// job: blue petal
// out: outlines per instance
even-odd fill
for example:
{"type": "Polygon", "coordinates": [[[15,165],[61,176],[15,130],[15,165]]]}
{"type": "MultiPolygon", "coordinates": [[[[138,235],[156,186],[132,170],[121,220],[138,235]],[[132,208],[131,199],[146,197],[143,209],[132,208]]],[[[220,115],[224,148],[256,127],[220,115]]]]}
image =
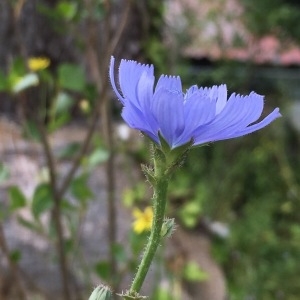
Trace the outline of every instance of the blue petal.
{"type": "Polygon", "coordinates": [[[151,112],[151,108],[153,100],[153,90],[154,80],[155,80],[154,76],[151,76],[145,72],[141,75],[141,77],[137,86],[137,96],[140,110],[144,112],[147,116],[147,121],[150,126],[151,127],[153,132],[158,132],[158,125],[157,121],[151,112]]]}
{"type": "Polygon", "coordinates": [[[211,136],[213,140],[226,138],[238,130],[240,130],[246,127],[250,124],[256,121],[260,117],[263,110],[263,97],[252,92],[249,96],[242,97],[238,95],[234,95],[231,97],[235,97],[236,103],[235,107],[239,107],[239,111],[238,115],[234,114],[233,115],[233,111],[226,116],[224,114],[220,114],[216,119],[216,125],[220,122],[222,118],[225,120],[229,121],[225,126],[223,122],[221,130],[215,130],[214,136],[211,136]]]}
{"type": "Polygon", "coordinates": [[[137,87],[137,95],[139,106],[143,111],[146,111],[150,109],[152,103],[153,97],[153,90],[154,80],[155,80],[154,76],[147,73],[148,72],[143,72],[138,82],[137,87]]]}
{"type": "Polygon", "coordinates": [[[156,118],[159,125],[161,134],[172,148],[173,144],[182,133],[183,132],[185,123],[184,114],[183,95],[178,93],[177,91],[172,91],[162,88],[160,88],[154,95],[152,109],[153,114],[156,118]]]}
{"type": "Polygon", "coordinates": [[[217,92],[216,109],[216,114],[218,114],[222,111],[225,106],[227,102],[227,88],[225,84],[218,86],[217,89],[216,94],[217,92]]]}
{"type": "Polygon", "coordinates": [[[158,132],[158,131],[155,132],[149,124],[147,120],[147,118],[143,112],[130,103],[129,103],[123,108],[122,115],[122,116],[124,120],[131,128],[139,130],[143,132],[156,142],[159,143],[158,132]]]}
{"type": "Polygon", "coordinates": [[[239,98],[232,94],[227,103],[223,109],[220,114],[216,115],[215,119],[211,123],[207,125],[201,126],[195,130],[194,135],[195,133],[195,144],[200,144],[204,139],[206,143],[206,141],[211,139],[212,142],[216,134],[217,134],[222,130],[230,125],[235,119],[239,117],[242,110],[241,102],[238,102],[239,98]]]}
{"type": "MultiPolygon", "coordinates": [[[[211,141],[216,141],[236,137],[252,132],[261,128],[265,126],[278,117],[278,115],[274,118],[268,123],[259,123],[261,127],[255,129],[257,124],[247,127],[250,124],[256,121],[260,116],[262,112],[263,108],[263,97],[259,95],[252,92],[249,96],[243,97],[233,94],[228,101],[228,103],[220,114],[216,116],[216,119],[210,124],[199,129],[197,133],[197,137],[195,140],[195,145],[211,141]]],[[[265,122],[266,122],[270,119],[268,118],[265,122]]]]}
{"type": "Polygon", "coordinates": [[[198,86],[196,85],[191,86],[189,89],[188,88],[185,95],[185,99],[187,99],[191,97],[194,93],[199,91],[198,86]]]}
{"type": "Polygon", "coordinates": [[[119,81],[122,93],[126,101],[132,102],[135,106],[140,107],[140,104],[137,93],[137,87],[140,80],[144,73],[143,81],[148,75],[151,79],[153,76],[153,66],[143,65],[139,64],[134,61],[121,60],[119,71],[119,81]]]}
{"type": "Polygon", "coordinates": [[[190,141],[194,136],[194,131],[200,126],[202,126],[212,121],[215,116],[216,107],[216,103],[210,100],[207,96],[203,96],[200,92],[194,92],[185,102],[184,108],[185,124],[185,128],[183,132],[180,136],[175,143],[175,146],[179,146],[184,144],[190,141]]]}
{"type": "Polygon", "coordinates": [[[112,56],[111,56],[109,72],[109,76],[113,89],[117,96],[120,101],[124,104],[125,100],[121,95],[118,90],[115,83],[114,66],[115,58],[112,56]]]}
{"type": "Polygon", "coordinates": [[[234,138],[246,135],[247,134],[254,132],[265,127],[278,118],[282,116],[281,115],[279,111],[279,108],[275,108],[277,109],[274,109],[272,113],[271,113],[267,116],[261,121],[242,130],[240,130],[233,134],[229,137],[227,138],[234,138]]]}
{"type": "Polygon", "coordinates": [[[178,92],[176,93],[182,94],[182,87],[181,80],[179,76],[175,77],[176,76],[171,76],[161,75],[157,83],[156,87],[155,92],[159,91],[160,87],[161,88],[174,92],[178,92]]]}

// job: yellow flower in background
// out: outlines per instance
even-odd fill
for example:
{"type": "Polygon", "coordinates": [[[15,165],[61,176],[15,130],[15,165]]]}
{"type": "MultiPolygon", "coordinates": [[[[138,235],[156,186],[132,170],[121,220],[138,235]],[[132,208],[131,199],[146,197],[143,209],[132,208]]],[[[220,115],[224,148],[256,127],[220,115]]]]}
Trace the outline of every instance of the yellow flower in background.
{"type": "Polygon", "coordinates": [[[134,218],[136,219],[133,223],[133,229],[136,233],[140,234],[144,231],[147,231],[151,229],[152,225],[153,216],[153,212],[152,207],[148,206],[142,212],[140,209],[136,208],[134,208],[133,213],[134,218]]]}
{"type": "Polygon", "coordinates": [[[83,113],[87,113],[90,112],[91,107],[90,106],[89,101],[85,99],[83,99],[79,102],[79,106],[81,110],[83,113]]]}
{"type": "Polygon", "coordinates": [[[50,65],[50,59],[49,59],[46,57],[31,57],[33,58],[29,58],[27,64],[28,62],[28,67],[32,72],[37,71],[45,69],[50,65]]]}

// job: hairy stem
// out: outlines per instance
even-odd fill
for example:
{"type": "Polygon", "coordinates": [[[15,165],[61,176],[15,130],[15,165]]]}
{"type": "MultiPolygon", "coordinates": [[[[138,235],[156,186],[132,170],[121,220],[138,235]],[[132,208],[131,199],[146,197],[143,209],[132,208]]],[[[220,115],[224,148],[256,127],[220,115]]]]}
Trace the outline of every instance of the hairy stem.
{"type": "Polygon", "coordinates": [[[165,176],[163,172],[157,172],[156,179],[156,183],[154,187],[154,194],[153,198],[154,204],[154,212],[153,223],[151,233],[141,262],[135,277],[132,283],[129,293],[138,293],[140,290],[147,274],[152,261],[159,245],[161,241],[161,229],[163,224],[166,205],[167,194],[168,182],[168,177],[165,176]]]}

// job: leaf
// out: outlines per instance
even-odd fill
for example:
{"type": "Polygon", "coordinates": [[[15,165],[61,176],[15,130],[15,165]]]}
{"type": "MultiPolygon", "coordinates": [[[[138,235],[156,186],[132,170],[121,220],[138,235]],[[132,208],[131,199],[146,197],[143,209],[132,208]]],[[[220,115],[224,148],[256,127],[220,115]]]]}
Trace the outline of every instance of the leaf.
{"type": "Polygon", "coordinates": [[[70,90],[79,92],[84,90],[85,85],[86,81],[85,80],[85,75],[83,70],[80,66],[72,64],[63,64],[59,66],[58,73],[58,81],[62,88],[65,88],[70,90]]]}
{"type": "Polygon", "coordinates": [[[124,246],[120,244],[115,243],[112,250],[115,257],[118,262],[125,262],[126,260],[126,254],[124,246]]]}
{"type": "Polygon", "coordinates": [[[70,121],[71,117],[69,114],[65,113],[66,114],[62,114],[55,118],[55,120],[49,124],[48,129],[49,132],[51,133],[60,128],[68,122],[70,121]]]}
{"type": "Polygon", "coordinates": [[[61,208],[63,212],[68,212],[75,213],[77,209],[76,205],[75,205],[71,203],[67,199],[63,199],[61,202],[61,208]]]}
{"type": "Polygon", "coordinates": [[[25,219],[21,216],[18,216],[17,221],[18,219],[19,224],[20,224],[26,228],[38,233],[41,232],[41,231],[38,224],[35,223],[31,221],[25,219]]]}
{"type": "Polygon", "coordinates": [[[93,197],[93,194],[89,186],[88,185],[88,175],[86,174],[84,174],[74,179],[71,184],[71,192],[75,198],[83,202],[93,197]]]}
{"type": "Polygon", "coordinates": [[[60,1],[56,7],[56,12],[67,21],[69,21],[73,19],[76,15],[77,9],[77,3],[70,2],[64,1],[60,1]]]}
{"type": "Polygon", "coordinates": [[[145,198],[146,189],[145,184],[144,182],[138,182],[133,188],[129,189],[130,188],[125,189],[123,193],[122,199],[123,204],[127,207],[131,207],[136,202],[143,201],[145,198]]]}
{"type": "Polygon", "coordinates": [[[0,162],[0,183],[4,181],[9,177],[9,173],[8,169],[4,164],[0,162]]]}
{"type": "Polygon", "coordinates": [[[47,211],[53,207],[53,199],[51,189],[48,183],[42,183],[36,187],[33,198],[31,210],[35,218],[39,218],[41,214],[47,211]]]}
{"type": "Polygon", "coordinates": [[[17,250],[12,250],[9,254],[10,258],[13,262],[18,263],[20,261],[21,257],[21,251],[17,250]]]}
{"type": "Polygon", "coordinates": [[[59,151],[58,156],[58,158],[63,159],[67,159],[67,158],[71,159],[72,158],[77,154],[79,149],[80,149],[80,143],[76,142],[74,142],[69,144],[59,151]]]}
{"type": "Polygon", "coordinates": [[[36,123],[33,122],[29,120],[27,121],[26,121],[23,128],[24,130],[24,134],[26,138],[30,138],[36,141],[40,141],[40,134],[38,129],[36,123]]]}
{"type": "Polygon", "coordinates": [[[155,291],[153,296],[152,298],[156,300],[178,300],[177,296],[176,299],[173,294],[172,296],[172,291],[171,291],[167,289],[162,287],[158,287],[155,291]]]}
{"type": "Polygon", "coordinates": [[[105,280],[109,280],[110,278],[110,266],[108,262],[106,261],[99,261],[95,266],[94,270],[101,279],[105,280]]]}
{"type": "Polygon", "coordinates": [[[36,73],[30,73],[25,75],[16,81],[12,86],[12,92],[16,94],[32,86],[35,86],[39,84],[39,79],[36,73]]]}
{"type": "Polygon", "coordinates": [[[106,162],[109,157],[109,152],[103,148],[98,148],[87,157],[87,163],[89,167],[93,168],[97,166],[97,165],[106,162]]]}
{"type": "Polygon", "coordinates": [[[27,201],[25,196],[19,188],[20,187],[15,186],[11,186],[8,191],[9,199],[9,205],[11,210],[13,211],[17,209],[25,206],[27,201]]]}
{"type": "Polygon", "coordinates": [[[191,228],[195,226],[197,222],[202,211],[202,208],[199,202],[195,200],[184,204],[179,213],[179,215],[181,219],[185,226],[186,226],[189,228],[191,228]]]}
{"type": "Polygon", "coordinates": [[[204,281],[208,279],[208,274],[203,270],[200,267],[196,262],[192,262],[192,261],[186,264],[183,270],[183,271],[182,275],[185,280],[190,281],[204,281]]]}
{"type": "Polygon", "coordinates": [[[60,113],[68,112],[68,111],[73,104],[74,102],[73,98],[67,93],[63,92],[59,92],[55,98],[54,101],[53,113],[55,114],[60,113]]]}
{"type": "Polygon", "coordinates": [[[1,93],[3,91],[7,91],[9,88],[9,86],[7,78],[2,71],[1,73],[0,71],[0,89],[1,93]]]}

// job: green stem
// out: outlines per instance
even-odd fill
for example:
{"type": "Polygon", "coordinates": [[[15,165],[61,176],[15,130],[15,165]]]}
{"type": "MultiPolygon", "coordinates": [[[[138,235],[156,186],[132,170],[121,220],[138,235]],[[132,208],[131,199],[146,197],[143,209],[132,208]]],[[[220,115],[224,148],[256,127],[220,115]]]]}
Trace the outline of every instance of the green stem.
{"type": "MultiPolygon", "coordinates": [[[[154,195],[153,199],[154,203],[154,212],[153,223],[151,233],[143,257],[131,286],[129,293],[131,294],[138,293],[141,288],[155,254],[158,247],[161,241],[161,229],[163,224],[166,205],[167,194],[168,182],[168,177],[163,174],[165,172],[157,172],[156,179],[156,183],[154,187],[154,195]]],[[[162,169],[159,170],[162,171],[162,169]]]]}

